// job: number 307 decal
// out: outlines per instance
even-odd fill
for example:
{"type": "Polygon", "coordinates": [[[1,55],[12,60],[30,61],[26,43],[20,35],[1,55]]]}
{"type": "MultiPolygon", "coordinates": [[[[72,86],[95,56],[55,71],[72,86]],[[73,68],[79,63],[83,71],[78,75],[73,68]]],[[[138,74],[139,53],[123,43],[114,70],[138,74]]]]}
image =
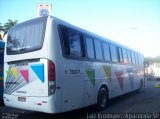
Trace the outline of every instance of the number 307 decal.
{"type": "Polygon", "coordinates": [[[65,75],[70,74],[72,75],[83,74],[80,70],[75,70],[71,69],[69,70],[65,70],[65,75]]]}
{"type": "Polygon", "coordinates": [[[80,70],[70,70],[70,74],[80,74],[80,70]]]}

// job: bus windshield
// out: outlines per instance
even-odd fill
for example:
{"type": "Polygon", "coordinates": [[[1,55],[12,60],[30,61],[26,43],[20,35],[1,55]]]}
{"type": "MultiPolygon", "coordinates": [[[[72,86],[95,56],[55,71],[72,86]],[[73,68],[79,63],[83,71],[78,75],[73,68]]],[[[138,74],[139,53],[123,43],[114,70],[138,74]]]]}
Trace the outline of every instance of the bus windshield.
{"type": "Polygon", "coordinates": [[[8,34],[7,43],[7,53],[8,55],[15,54],[19,54],[28,52],[36,50],[38,50],[42,47],[44,39],[45,26],[46,20],[45,21],[43,17],[43,19],[33,20],[23,23],[19,25],[18,25],[10,30],[8,34]]]}

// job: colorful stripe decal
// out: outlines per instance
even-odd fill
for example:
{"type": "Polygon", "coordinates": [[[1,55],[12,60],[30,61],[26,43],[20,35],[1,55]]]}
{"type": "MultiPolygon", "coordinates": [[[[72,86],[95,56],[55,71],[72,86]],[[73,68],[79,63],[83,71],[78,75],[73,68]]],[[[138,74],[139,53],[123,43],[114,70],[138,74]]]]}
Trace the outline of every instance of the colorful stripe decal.
{"type": "Polygon", "coordinates": [[[11,68],[11,70],[13,74],[13,75],[17,80],[18,74],[17,68],[11,68]]]}
{"type": "Polygon", "coordinates": [[[10,78],[10,71],[8,70],[7,72],[6,70],[7,78],[10,78]]]}
{"type": "Polygon", "coordinates": [[[121,71],[116,71],[115,73],[119,83],[121,90],[123,90],[123,72],[121,71]]]}
{"type": "Polygon", "coordinates": [[[20,70],[20,72],[23,77],[27,83],[29,83],[29,79],[28,76],[29,78],[28,74],[28,70],[20,70]]]}
{"type": "Polygon", "coordinates": [[[111,84],[112,81],[112,73],[111,66],[103,66],[103,68],[108,80],[109,80],[111,84]]]}
{"type": "Polygon", "coordinates": [[[86,70],[86,73],[88,77],[93,85],[94,87],[95,85],[95,70],[91,69],[90,70],[86,70]]]}
{"type": "Polygon", "coordinates": [[[36,65],[31,65],[31,67],[34,72],[41,81],[43,84],[44,82],[44,64],[34,64],[36,65]]]}

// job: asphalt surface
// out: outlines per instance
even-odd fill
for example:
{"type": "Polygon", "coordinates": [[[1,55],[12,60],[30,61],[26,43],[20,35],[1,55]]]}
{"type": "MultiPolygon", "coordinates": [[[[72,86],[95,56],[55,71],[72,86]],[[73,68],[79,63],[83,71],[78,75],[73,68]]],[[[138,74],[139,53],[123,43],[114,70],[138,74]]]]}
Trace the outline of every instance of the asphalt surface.
{"type": "Polygon", "coordinates": [[[136,91],[110,100],[108,104],[107,108],[101,111],[96,110],[95,106],[94,105],[89,107],[77,110],[59,114],[48,114],[37,112],[30,111],[17,109],[3,106],[2,104],[0,107],[0,119],[48,119],[97,119],[95,118],[102,119],[120,118],[124,119],[147,118],[147,119],[152,118],[156,118],[154,119],[160,118],[160,88],[156,88],[155,86],[158,81],[152,80],[147,80],[146,83],[146,87],[140,92],[136,92],[136,91]]]}

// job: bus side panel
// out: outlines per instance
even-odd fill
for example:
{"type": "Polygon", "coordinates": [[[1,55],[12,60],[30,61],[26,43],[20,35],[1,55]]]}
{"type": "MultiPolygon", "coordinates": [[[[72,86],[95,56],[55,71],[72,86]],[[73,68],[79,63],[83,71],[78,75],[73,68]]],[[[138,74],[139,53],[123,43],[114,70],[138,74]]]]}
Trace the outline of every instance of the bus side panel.
{"type": "Polygon", "coordinates": [[[110,95],[110,99],[111,98],[124,94],[128,89],[127,88],[127,79],[126,70],[126,66],[124,65],[113,63],[111,65],[107,66],[107,68],[106,70],[106,65],[105,68],[105,73],[107,74],[108,71],[107,70],[110,70],[111,75],[108,77],[106,78],[109,79],[110,91],[109,90],[110,95]]]}
{"type": "Polygon", "coordinates": [[[62,84],[62,112],[71,110],[76,109],[83,107],[84,103],[83,94],[84,96],[84,65],[83,61],[75,60],[68,60],[64,59],[61,66],[62,66],[62,80],[61,78],[62,84]]]}
{"type": "Polygon", "coordinates": [[[91,62],[87,61],[85,63],[85,71],[84,84],[85,88],[84,86],[84,96],[85,106],[88,106],[95,103],[96,101],[96,87],[97,83],[96,76],[96,70],[97,70],[99,66],[97,64],[97,67],[95,62],[91,62]]]}

